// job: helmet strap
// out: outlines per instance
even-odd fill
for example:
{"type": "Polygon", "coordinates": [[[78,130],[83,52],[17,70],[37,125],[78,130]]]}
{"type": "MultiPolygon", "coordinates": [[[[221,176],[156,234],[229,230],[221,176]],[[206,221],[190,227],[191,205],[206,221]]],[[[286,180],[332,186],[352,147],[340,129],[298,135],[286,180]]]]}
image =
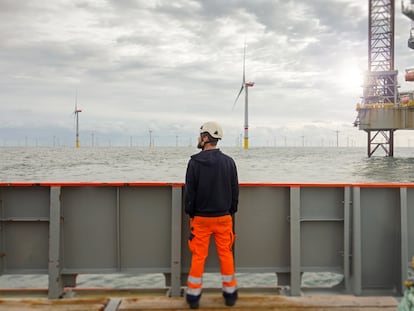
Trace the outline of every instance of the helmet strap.
{"type": "Polygon", "coordinates": [[[209,135],[202,133],[204,134],[200,134],[200,141],[197,146],[197,148],[204,150],[207,144],[214,142],[209,139],[209,135]],[[208,140],[206,141],[202,140],[205,138],[203,137],[207,137],[208,140]]]}
{"type": "Polygon", "coordinates": [[[198,143],[197,148],[202,149],[200,150],[204,150],[205,146],[206,143],[209,143],[203,140],[205,136],[206,135],[200,134],[200,141],[198,143]]]}

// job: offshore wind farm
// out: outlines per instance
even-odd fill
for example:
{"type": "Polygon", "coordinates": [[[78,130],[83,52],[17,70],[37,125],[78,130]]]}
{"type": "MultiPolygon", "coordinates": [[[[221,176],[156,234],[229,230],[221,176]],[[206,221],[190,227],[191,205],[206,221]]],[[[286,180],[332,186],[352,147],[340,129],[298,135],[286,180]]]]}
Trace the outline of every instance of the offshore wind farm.
{"type": "MultiPolygon", "coordinates": [[[[133,2],[121,5],[103,1],[89,6],[64,1],[62,6],[41,3],[31,6],[25,3],[12,5],[0,12],[2,25],[7,29],[2,57],[5,71],[0,79],[3,86],[0,121],[0,147],[23,146],[76,146],[76,131],[67,117],[73,90],[77,89],[81,95],[83,113],[79,113],[79,146],[188,146],[195,143],[195,129],[208,118],[222,123],[225,135],[222,145],[239,147],[286,146],[365,146],[367,141],[364,123],[361,131],[353,127],[355,104],[360,101],[362,76],[367,67],[367,22],[369,15],[367,1],[332,0],[327,8],[318,2],[303,2],[297,8],[288,2],[275,3],[271,1],[242,3],[238,2],[215,4],[195,1],[194,6],[187,6],[183,17],[166,4],[155,7],[133,2]],[[240,74],[243,78],[239,98],[235,101],[235,86],[240,85],[240,74]],[[142,17],[138,20],[130,12],[135,12],[142,17]],[[249,84],[250,80],[256,82],[253,89],[249,84]],[[23,21],[27,26],[23,32],[21,26],[23,21]],[[151,128],[153,144],[148,137],[151,128]],[[242,57],[244,69],[240,70],[242,57]],[[338,140],[334,131],[339,131],[338,140]]],[[[410,30],[410,20],[401,13],[401,4],[406,12],[410,10],[411,2],[395,2],[394,68],[403,71],[412,67],[412,49],[407,48],[407,37],[410,30]]],[[[408,131],[396,131],[393,136],[394,146],[411,146],[412,134],[408,131]]],[[[409,81],[397,77],[401,95],[410,87],[409,81]]],[[[363,109],[375,111],[368,101],[363,109]]]]}

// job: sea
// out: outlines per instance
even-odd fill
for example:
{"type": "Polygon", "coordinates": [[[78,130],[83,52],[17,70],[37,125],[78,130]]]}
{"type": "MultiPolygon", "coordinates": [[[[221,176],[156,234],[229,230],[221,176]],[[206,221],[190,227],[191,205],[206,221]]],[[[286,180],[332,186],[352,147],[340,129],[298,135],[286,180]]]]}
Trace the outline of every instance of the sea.
{"type": "MultiPolygon", "coordinates": [[[[200,151],[193,147],[83,147],[79,148],[59,147],[0,147],[0,182],[47,182],[51,181],[66,182],[128,182],[139,181],[184,182],[187,163],[191,155],[200,151]]],[[[237,147],[222,147],[222,151],[232,157],[236,162],[240,182],[345,183],[390,182],[414,182],[414,148],[403,147],[394,149],[394,157],[385,157],[381,152],[368,159],[366,148],[360,147],[267,147],[244,149],[237,147]]]]}
{"type": "MultiPolygon", "coordinates": [[[[0,147],[0,182],[139,182],[143,181],[168,182],[184,182],[187,163],[191,155],[200,152],[194,147],[158,147],[83,147],[79,148],[63,147],[0,147]]],[[[366,147],[254,147],[246,150],[240,147],[222,147],[221,150],[233,158],[237,164],[239,182],[309,183],[414,183],[414,148],[404,147],[394,149],[394,157],[385,157],[381,152],[368,159],[366,147]]],[[[140,275],[120,274],[103,275],[99,274],[78,275],[77,284],[79,288],[97,288],[101,287],[126,288],[161,288],[165,286],[164,276],[160,274],[144,274],[140,275]]],[[[0,288],[48,288],[48,275],[1,275],[0,280],[0,288]]],[[[257,275],[246,273],[237,273],[239,287],[274,287],[277,283],[277,275],[269,273],[257,275]]],[[[340,282],[343,276],[332,273],[310,274],[305,273],[302,278],[302,286],[330,287],[340,282]]],[[[204,287],[220,287],[220,276],[213,273],[204,273],[204,287]]]]}

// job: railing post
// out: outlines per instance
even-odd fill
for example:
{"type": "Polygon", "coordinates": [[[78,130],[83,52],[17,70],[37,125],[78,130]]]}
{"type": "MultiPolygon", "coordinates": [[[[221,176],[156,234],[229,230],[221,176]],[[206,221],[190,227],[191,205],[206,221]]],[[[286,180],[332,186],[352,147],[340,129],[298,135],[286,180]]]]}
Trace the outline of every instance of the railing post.
{"type": "Polygon", "coordinates": [[[121,222],[120,201],[120,187],[116,187],[116,242],[117,262],[117,267],[118,271],[121,271],[121,261],[122,263],[121,256],[121,222]]]}
{"type": "Polygon", "coordinates": [[[407,192],[407,188],[405,187],[400,188],[400,192],[401,226],[401,281],[398,289],[403,293],[404,286],[404,282],[408,277],[408,263],[409,259],[408,250],[408,211],[407,192]]]}
{"type": "Polygon", "coordinates": [[[300,296],[301,278],[301,242],[300,237],[301,233],[300,226],[300,187],[290,187],[290,238],[291,242],[290,267],[291,280],[290,285],[290,295],[295,296],[300,296]]]}
{"type": "Polygon", "coordinates": [[[179,297],[181,294],[181,241],[182,219],[182,189],[181,185],[172,185],[172,214],[171,219],[172,223],[171,230],[171,284],[170,297],[179,297]]]}
{"type": "Polygon", "coordinates": [[[362,295],[362,239],[361,216],[361,208],[360,187],[354,187],[353,190],[353,254],[352,265],[353,269],[352,273],[353,283],[353,294],[358,295],[362,295]]]}
{"type": "MultiPolygon", "coordinates": [[[[5,226],[3,221],[2,221],[0,223],[0,275],[3,275],[5,266],[5,241],[4,243],[5,238],[4,234],[5,230],[5,226]]],[[[2,188],[0,188],[0,218],[3,220],[5,211],[4,210],[2,194],[2,188]]]]}
{"type": "Polygon", "coordinates": [[[60,201],[61,187],[52,186],[50,189],[50,211],[49,234],[49,248],[48,279],[49,283],[48,288],[48,299],[56,299],[61,297],[63,293],[63,281],[61,271],[62,271],[61,260],[61,203],[60,201]]]}
{"type": "Polygon", "coordinates": [[[351,232],[350,207],[352,203],[351,200],[351,190],[349,186],[344,187],[344,262],[343,260],[344,268],[344,283],[346,292],[349,293],[351,292],[350,275],[350,271],[351,243],[350,238],[351,240],[351,232]]]}

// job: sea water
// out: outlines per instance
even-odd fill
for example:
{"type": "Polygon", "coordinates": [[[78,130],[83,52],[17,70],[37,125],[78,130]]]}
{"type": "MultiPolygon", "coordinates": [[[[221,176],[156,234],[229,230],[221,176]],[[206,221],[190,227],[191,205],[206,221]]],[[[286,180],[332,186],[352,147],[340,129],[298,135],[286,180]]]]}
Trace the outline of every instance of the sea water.
{"type": "MultiPolygon", "coordinates": [[[[42,147],[0,147],[0,182],[135,182],[148,181],[171,182],[184,182],[186,167],[190,156],[200,151],[192,147],[83,147],[78,149],[65,147],[54,148],[42,147]]],[[[384,182],[397,183],[414,182],[414,148],[397,148],[394,158],[378,156],[367,158],[365,148],[325,147],[269,147],[244,149],[233,147],[224,147],[220,149],[232,157],[236,162],[240,182],[315,183],[355,183],[384,182]]],[[[103,275],[79,275],[77,279],[77,287],[149,288],[165,287],[164,275],[159,274],[132,275],[120,274],[103,275]]],[[[0,288],[17,288],[48,287],[48,275],[0,275],[0,288]]],[[[277,282],[276,274],[271,273],[260,274],[260,278],[253,274],[245,273],[237,273],[239,286],[275,286],[277,282]]],[[[333,273],[315,274],[304,274],[301,286],[324,286],[329,287],[341,281],[342,276],[333,273]]],[[[220,286],[220,275],[207,273],[204,277],[204,286],[220,286]]]]}
{"type": "MultiPolygon", "coordinates": [[[[141,181],[184,182],[187,163],[191,155],[199,151],[193,147],[155,147],[151,148],[139,147],[130,147],[68,148],[0,147],[0,182],[34,181],[39,182],[57,181],[62,182],[111,182],[120,181],[124,182],[141,181]]],[[[399,148],[394,157],[379,156],[368,158],[364,148],[305,147],[253,148],[247,150],[233,147],[226,147],[221,150],[231,156],[237,162],[239,182],[344,183],[385,182],[414,182],[414,148],[399,148]]]]}

